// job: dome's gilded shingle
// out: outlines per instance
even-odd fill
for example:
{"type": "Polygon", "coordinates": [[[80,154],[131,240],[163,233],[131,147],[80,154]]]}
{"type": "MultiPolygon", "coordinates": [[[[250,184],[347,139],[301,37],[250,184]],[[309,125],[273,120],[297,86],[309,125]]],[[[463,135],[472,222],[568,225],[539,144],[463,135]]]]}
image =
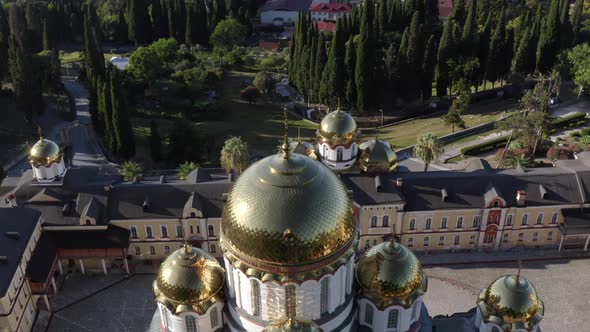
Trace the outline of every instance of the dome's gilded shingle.
{"type": "Polygon", "coordinates": [[[423,273],[420,261],[408,248],[392,240],[380,244],[375,246],[360,259],[356,271],[356,276],[364,294],[375,302],[378,307],[384,308],[394,304],[408,307],[412,305],[415,300],[426,292],[427,286],[427,275],[423,273]]]}
{"type": "Polygon", "coordinates": [[[289,318],[289,319],[272,324],[264,328],[262,332],[323,332],[323,329],[319,328],[315,323],[294,318],[289,318]]]}
{"type": "Polygon", "coordinates": [[[172,312],[178,312],[178,308],[185,306],[191,307],[198,312],[204,312],[209,304],[214,303],[217,297],[221,296],[222,290],[224,285],[225,277],[224,271],[215,258],[200,249],[185,245],[184,247],[177,250],[167,257],[162,263],[158,273],[157,278],[154,282],[153,289],[157,301],[165,305],[170,308],[172,312]]]}
{"type": "Polygon", "coordinates": [[[287,152],[260,160],[248,168],[236,181],[225,205],[221,223],[221,240],[224,247],[243,262],[262,271],[290,273],[297,273],[320,268],[338,259],[351,247],[356,229],[351,201],[343,184],[331,171],[318,162],[302,155],[287,152]]]}
{"type": "Polygon", "coordinates": [[[29,161],[36,166],[42,165],[46,167],[50,165],[54,162],[59,161],[61,157],[61,151],[58,145],[54,142],[42,137],[34,144],[29,153],[29,161]]]}
{"type": "Polygon", "coordinates": [[[327,140],[334,141],[346,141],[358,137],[359,131],[356,122],[349,114],[339,109],[330,113],[325,116],[320,123],[320,127],[317,132],[318,140],[323,141],[327,140]]]}
{"type": "Polygon", "coordinates": [[[544,307],[543,303],[539,298],[534,286],[526,279],[519,275],[507,275],[499,278],[492,282],[489,287],[483,290],[478,297],[478,306],[481,310],[483,315],[486,320],[491,321],[501,326],[508,325],[515,329],[520,328],[529,329],[538,324],[542,318],[544,313],[544,307]]]}
{"type": "Polygon", "coordinates": [[[361,150],[361,155],[359,159],[360,168],[366,172],[385,172],[394,171],[397,167],[397,157],[393,148],[389,142],[376,139],[374,140],[370,140],[359,145],[359,149],[361,150]]]}

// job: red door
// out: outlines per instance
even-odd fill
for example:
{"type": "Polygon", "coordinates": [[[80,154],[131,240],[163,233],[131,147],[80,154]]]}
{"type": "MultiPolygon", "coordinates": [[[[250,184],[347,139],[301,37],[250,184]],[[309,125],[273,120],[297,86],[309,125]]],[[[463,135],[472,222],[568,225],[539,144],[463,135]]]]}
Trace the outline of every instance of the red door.
{"type": "Polygon", "coordinates": [[[495,243],[495,241],[497,234],[498,229],[497,225],[493,224],[489,224],[486,228],[484,236],[484,244],[491,244],[495,243]]]}

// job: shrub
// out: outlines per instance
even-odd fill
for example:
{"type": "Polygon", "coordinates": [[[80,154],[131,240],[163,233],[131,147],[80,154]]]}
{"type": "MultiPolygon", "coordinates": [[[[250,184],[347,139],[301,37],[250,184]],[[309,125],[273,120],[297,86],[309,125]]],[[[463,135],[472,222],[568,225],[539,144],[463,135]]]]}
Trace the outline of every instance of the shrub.
{"type": "Polygon", "coordinates": [[[580,145],[576,144],[572,144],[568,146],[568,148],[571,152],[575,153],[579,153],[579,152],[583,151],[583,150],[580,145]]]}
{"type": "Polygon", "coordinates": [[[505,146],[509,136],[504,136],[495,139],[478,144],[466,147],[461,149],[461,153],[466,156],[471,155],[476,155],[484,153],[492,150],[496,148],[501,148],[505,146]]]}
{"type": "Polygon", "coordinates": [[[582,136],[580,139],[580,143],[587,145],[589,145],[590,143],[590,135],[585,135],[587,136],[582,136]]]}
{"type": "Polygon", "coordinates": [[[553,120],[551,125],[554,129],[567,127],[571,125],[576,125],[581,122],[582,124],[585,123],[586,113],[582,112],[577,112],[564,117],[563,117],[553,120]]]}
{"type": "Polygon", "coordinates": [[[564,140],[560,137],[556,137],[555,141],[558,142],[560,142],[564,140]]]}
{"type": "Polygon", "coordinates": [[[570,133],[569,132],[569,136],[573,138],[576,138],[581,136],[581,133],[578,131],[574,131],[570,133]]]}
{"type": "Polygon", "coordinates": [[[572,159],[573,157],[573,152],[570,150],[566,148],[558,147],[553,147],[548,150],[546,155],[548,159],[553,160],[551,161],[558,160],[563,160],[572,159]]]}
{"type": "Polygon", "coordinates": [[[582,136],[590,136],[590,128],[582,128],[580,132],[582,136]]]}

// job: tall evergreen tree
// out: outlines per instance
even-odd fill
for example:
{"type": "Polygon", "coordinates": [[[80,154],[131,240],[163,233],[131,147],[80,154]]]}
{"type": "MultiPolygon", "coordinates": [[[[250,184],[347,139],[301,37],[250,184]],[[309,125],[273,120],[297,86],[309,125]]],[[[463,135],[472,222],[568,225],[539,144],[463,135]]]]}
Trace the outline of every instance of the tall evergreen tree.
{"type": "Polygon", "coordinates": [[[3,6],[0,6],[0,81],[1,81],[8,76],[8,53],[9,35],[8,18],[5,11],[3,6]]]}
{"type": "Polygon", "coordinates": [[[374,9],[372,0],[367,0],[363,8],[363,12],[361,22],[360,36],[357,51],[355,74],[355,80],[357,87],[357,105],[358,111],[362,113],[373,111],[374,101],[373,77],[375,58],[375,53],[373,38],[374,37],[372,24],[373,20],[374,9]]]}
{"type": "Polygon", "coordinates": [[[102,114],[102,118],[104,119],[103,138],[103,143],[106,149],[112,153],[116,152],[116,147],[115,145],[116,139],[113,129],[112,105],[110,83],[110,73],[103,82],[101,88],[100,93],[98,97],[102,106],[99,110],[102,114]]]}
{"type": "Polygon", "coordinates": [[[420,79],[422,70],[424,55],[424,43],[420,27],[420,13],[416,10],[413,15],[409,29],[408,42],[405,54],[408,66],[408,75],[407,80],[404,81],[409,93],[408,96],[410,100],[420,97],[420,79]]]}
{"type": "Polygon", "coordinates": [[[195,14],[195,5],[190,3],[188,3],[186,7],[186,11],[185,36],[184,40],[187,45],[192,45],[192,44],[195,39],[195,32],[193,27],[193,23],[192,21],[195,14]]]}
{"type": "Polygon", "coordinates": [[[434,71],[436,67],[437,55],[436,43],[435,36],[431,35],[427,42],[425,52],[423,64],[422,69],[421,80],[422,100],[429,100],[432,96],[432,86],[434,75],[434,71]]]}
{"type": "Polygon", "coordinates": [[[326,63],[327,59],[326,51],[326,47],[324,39],[324,33],[320,32],[318,38],[316,57],[314,67],[314,77],[316,78],[314,81],[314,86],[313,90],[316,95],[318,103],[320,100],[319,96],[320,94],[320,83],[324,67],[326,63]]]}
{"type": "Polygon", "coordinates": [[[505,56],[506,42],[506,34],[504,18],[504,10],[502,10],[497,20],[495,28],[491,38],[486,70],[486,80],[491,81],[493,83],[503,77],[504,60],[505,56]]]}
{"type": "Polygon", "coordinates": [[[514,73],[530,74],[534,69],[534,62],[531,61],[532,59],[530,55],[532,50],[534,50],[534,45],[532,42],[532,27],[526,28],[516,51],[512,60],[512,64],[511,71],[514,73]]]}
{"type": "Polygon", "coordinates": [[[536,62],[537,68],[540,72],[545,73],[549,72],[552,68],[560,48],[560,31],[559,0],[551,0],[549,13],[545,20],[545,24],[543,24],[541,31],[537,48],[537,57],[536,62]]]}
{"type": "MultiPolygon", "coordinates": [[[[491,13],[487,17],[486,22],[483,27],[483,28],[479,34],[479,39],[476,56],[478,60],[480,65],[476,71],[475,76],[473,82],[477,90],[478,86],[482,83],[484,84],[484,90],[486,83],[485,78],[485,74],[487,66],[490,45],[492,24],[491,13]]],[[[482,2],[484,0],[479,0],[482,2]]]]}
{"type": "Polygon", "coordinates": [[[465,22],[466,16],[466,7],[465,0],[457,0],[453,2],[453,11],[451,17],[449,18],[453,20],[462,28],[465,22]]]}
{"type": "Polygon", "coordinates": [[[164,14],[161,1],[159,0],[151,0],[150,11],[151,24],[153,29],[153,34],[156,39],[163,38],[167,36],[166,32],[165,32],[167,28],[165,24],[164,14]]]}
{"type": "Polygon", "coordinates": [[[452,20],[447,20],[444,27],[443,33],[440,40],[439,45],[437,59],[437,64],[435,74],[437,96],[440,97],[447,95],[447,90],[450,84],[450,69],[448,63],[449,60],[454,58],[454,50],[452,36],[452,20]]]}
{"type": "Polygon", "coordinates": [[[195,6],[195,18],[193,21],[193,27],[194,41],[198,44],[203,45],[207,45],[209,41],[208,39],[209,37],[207,23],[207,10],[203,1],[197,1],[195,6]]]}
{"type": "Polygon", "coordinates": [[[161,136],[160,136],[157,124],[154,120],[151,120],[150,125],[150,148],[151,156],[152,160],[157,161],[161,160],[162,156],[162,149],[161,136]]]}
{"type": "Polygon", "coordinates": [[[345,54],[345,48],[342,33],[342,22],[340,19],[337,24],[337,28],[332,40],[328,60],[323,72],[320,89],[321,102],[333,109],[337,104],[340,99],[344,99],[345,95],[345,84],[344,80],[345,74],[344,62],[345,54]]]}
{"type": "Polygon", "coordinates": [[[112,120],[112,127],[115,139],[114,150],[116,154],[121,160],[128,159],[135,154],[135,145],[132,127],[130,122],[129,115],[127,111],[127,104],[125,96],[125,91],[121,85],[121,78],[118,70],[113,68],[110,73],[110,77],[112,120]]]}
{"type": "Polygon", "coordinates": [[[47,20],[45,18],[43,21],[43,50],[49,50],[53,47],[52,46],[49,28],[47,24],[47,20]]]}
{"type": "Polygon", "coordinates": [[[572,30],[572,45],[576,45],[579,41],[579,36],[582,25],[582,16],[584,0],[576,0],[570,19],[570,22],[572,30]]]}
{"type": "Polygon", "coordinates": [[[570,23],[570,18],[569,14],[570,2],[569,0],[562,0],[560,11],[560,43],[561,49],[565,49],[569,48],[571,42],[572,36],[572,27],[570,23]]]}
{"type": "Polygon", "coordinates": [[[119,42],[124,43],[128,42],[128,29],[127,22],[126,22],[123,9],[121,8],[119,11],[117,24],[116,29],[114,33],[114,39],[119,42]]]}
{"type": "Polygon", "coordinates": [[[489,4],[488,0],[478,0],[476,5],[477,19],[477,25],[483,27],[486,23],[486,21],[488,17],[490,8],[489,9],[489,4]]]}
{"type": "Polygon", "coordinates": [[[151,34],[151,23],[148,15],[147,4],[146,0],[129,0],[128,5],[128,38],[136,44],[143,43],[149,41],[151,34]]]}
{"type": "Polygon", "coordinates": [[[12,33],[9,39],[9,70],[12,81],[14,94],[27,117],[31,116],[35,108],[41,111],[40,107],[42,103],[41,88],[39,83],[35,78],[33,74],[33,69],[31,54],[26,48],[17,41],[16,35],[12,33]]]}
{"type": "Polygon", "coordinates": [[[351,34],[348,41],[346,45],[345,62],[346,84],[346,101],[349,108],[356,104],[356,87],[355,78],[356,56],[356,48],[354,42],[354,35],[351,34]]]}
{"type": "MultiPolygon", "coordinates": [[[[477,14],[476,9],[479,3],[475,0],[473,0],[469,8],[469,10],[462,33],[461,42],[461,50],[464,57],[467,58],[474,56],[477,50],[478,29],[477,24],[477,14]]],[[[483,0],[478,1],[483,2],[483,0]]]]}

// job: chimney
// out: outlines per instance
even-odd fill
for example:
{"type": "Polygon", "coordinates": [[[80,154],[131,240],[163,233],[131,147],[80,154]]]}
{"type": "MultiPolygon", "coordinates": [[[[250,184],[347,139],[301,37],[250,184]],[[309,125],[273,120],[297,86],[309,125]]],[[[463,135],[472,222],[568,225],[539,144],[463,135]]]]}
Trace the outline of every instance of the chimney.
{"type": "Polygon", "coordinates": [[[16,207],[17,205],[16,200],[16,196],[13,194],[10,194],[6,200],[6,203],[11,207],[16,207]]]}
{"type": "Polygon", "coordinates": [[[524,206],[526,201],[527,194],[526,191],[522,190],[518,190],[517,193],[516,199],[518,207],[519,206],[524,206]]]}
{"type": "Polygon", "coordinates": [[[146,196],[144,200],[142,205],[143,211],[147,211],[150,207],[150,200],[148,196],[146,196]]]}
{"type": "Polygon", "coordinates": [[[400,189],[403,187],[403,178],[399,177],[396,180],[396,186],[399,190],[400,189]]]}
{"type": "Polygon", "coordinates": [[[381,179],[379,175],[377,175],[374,180],[375,182],[375,189],[377,192],[381,192],[382,188],[382,186],[381,179]]]}
{"type": "Polygon", "coordinates": [[[445,202],[447,201],[448,195],[446,188],[442,188],[441,191],[441,193],[442,201],[445,202]]]}
{"type": "Polygon", "coordinates": [[[160,178],[159,183],[162,184],[166,183],[166,177],[165,175],[161,175],[160,178]]]}
{"type": "Polygon", "coordinates": [[[20,233],[16,232],[5,232],[5,236],[8,238],[15,240],[19,240],[20,238],[20,233]]]}

